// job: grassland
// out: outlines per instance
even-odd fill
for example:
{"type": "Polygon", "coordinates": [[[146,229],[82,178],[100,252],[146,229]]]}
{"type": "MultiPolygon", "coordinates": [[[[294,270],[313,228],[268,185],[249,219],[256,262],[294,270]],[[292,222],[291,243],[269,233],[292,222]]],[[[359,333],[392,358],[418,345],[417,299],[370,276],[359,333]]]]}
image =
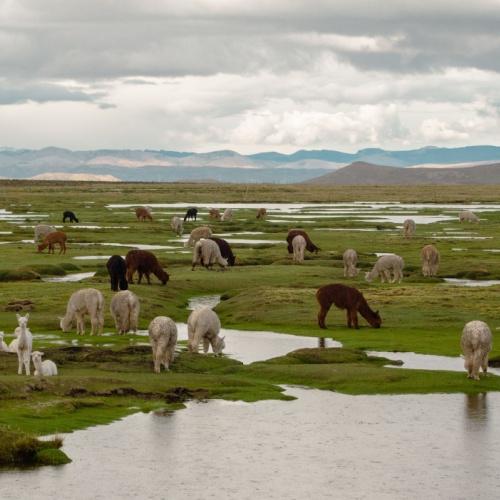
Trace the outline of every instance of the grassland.
{"type": "MultiPolygon", "coordinates": [[[[494,333],[500,326],[497,297],[500,287],[465,288],[444,284],[442,277],[500,279],[499,255],[485,250],[500,249],[500,211],[482,212],[480,225],[459,225],[455,210],[431,206],[410,210],[391,209],[393,214],[450,215],[454,220],[417,225],[417,236],[404,241],[395,223],[365,220],[355,211],[323,217],[308,211],[306,219],[282,217],[289,224],[270,214],[265,222],[255,220],[255,209],[237,209],[232,222],[209,222],[215,233],[265,241],[232,245],[238,264],[227,272],[190,271],[191,257],[173,235],[168,224],[173,213],[183,213],[183,209],[155,208],[153,223],[138,223],[131,208],[106,208],[109,203],[151,204],[185,202],[200,207],[230,203],[312,202],[397,201],[409,203],[496,203],[500,191],[495,186],[332,188],[304,186],[226,186],[218,184],[128,184],[1,182],[0,206],[18,220],[0,220],[0,262],[0,327],[10,342],[16,323],[14,312],[4,310],[10,301],[30,299],[34,304],[29,326],[35,335],[35,346],[59,364],[60,376],[48,380],[16,375],[17,357],[0,352],[0,431],[18,437],[2,441],[16,443],[20,436],[64,432],[114,420],[135,411],[170,411],[180,408],[186,399],[214,397],[250,401],[267,398],[286,399],[279,384],[297,384],[353,394],[456,392],[481,392],[500,389],[500,378],[489,376],[476,383],[466,379],[463,373],[425,371],[384,368],[385,360],[367,358],[362,350],[404,351],[455,356],[460,353],[459,340],[464,323],[475,318],[487,321],[494,333]],[[153,250],[172,276],[167,286],[132,285],[131,289],[141,297],[140,327],[144,330],[155,315],[167,315],[178,321],[186,321],[188,298],[199,295],[220,294],[223,300],[216,309],[224,327],[246,330],[268,330],[315,337],[331,337],[344,343],[344,350],[309,350],[246,366],[232,359],[197,356],[181,351],[170,373],[155,376],[151,370],[150,352],[144,337],[111,335],[78,337],[59,331],[58,322],[71,292],[88,285],[102,290],[108,305],[112,296],[105,268],[106,259],[78,260],[77,256],[125,255],[129,248],[115,243],[164,245],[171,248],[153,250]],[[343,311],[332,310],[327,319],[328,330],[320,330],[316,323],[317,306],[313,295],[320,285],[341,281],[358,287],[383,319],[383,328],[374,331],[363,322],[360,331],[346,329],[343,311]],[[357,249],[363,272],[377,260],[373,252],[396,252],[406,260],[405,277],[402,286],[364,282],[363,273],[348,282],[342,275],[341,253],[348,247],[357,249]],[[32,226],[39,220],[60,225],[64,209],[73,209],[80,219],[80,225],[63,225],[69,237],[68,254],[61,256],[36,253],[33,244],[22,242],[34,238],[32,226]],[[308,258],[302,266],[292,265],[283,242],[290,227],[304,227],[322,251],[308,258]],[[442,263],[438,279],[425,279],[420,275],[420,248],[431,241],[440,248],[442,263]],[[93,271],[97,274],[81,283],[47,283],[41,277],[93,271]],[[262,232],[258,235],[237,234],[246,232],[262,232]]],[[[111,317],[106,314],[105,332],[115,332],[111,317]]],[[[186,224],[187,231],[208,221],[203,214],[200,222],[186,224]]],[[[47,463],[49,453],[43,451],[40,463],[47,463]]],[[[500,356],[500,346],[495,345],[492,357],[500,356]]],[[[390,210],[380,209],[381,216],[390,210]]]]}

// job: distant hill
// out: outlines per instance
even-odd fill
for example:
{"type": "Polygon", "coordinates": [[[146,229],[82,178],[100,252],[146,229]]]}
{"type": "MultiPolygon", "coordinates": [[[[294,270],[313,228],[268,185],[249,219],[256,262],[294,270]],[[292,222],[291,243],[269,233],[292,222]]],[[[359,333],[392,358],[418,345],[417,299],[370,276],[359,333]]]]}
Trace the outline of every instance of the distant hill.
{"type": "Polygon", "coordinates": [[[500,163],[482,164],[475,166],[453,168],[432,168],[426,167],[402,168],[376,165],[363,162],[356,162],[339,170],[305,181],[309,184],[356,185],[407,185],[430,184],[500,184],[500,163]]]}

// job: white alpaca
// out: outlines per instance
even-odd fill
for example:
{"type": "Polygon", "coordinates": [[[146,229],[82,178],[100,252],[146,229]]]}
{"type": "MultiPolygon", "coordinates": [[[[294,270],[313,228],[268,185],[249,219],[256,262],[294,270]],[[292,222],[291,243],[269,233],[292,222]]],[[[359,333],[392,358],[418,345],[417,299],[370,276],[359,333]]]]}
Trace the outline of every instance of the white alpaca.
{"type": "Polygon", "coordinates": [[[7,352],[11,352],[8,345],[4,342],[4,333],[2,330],[0,333],[0,351],[7,352]]]}
{"type": "Polygon", "coordinates": [[[50,360],[46,360],[42,361],[42,357],[45,353],[38,351],[34,351],[31,355],[35,369],[34,376],[57,376],[58,372],[56,364],[50,360]]]}
{"type": "Polygon", "coordinates": [[[357,252],[353,249],[347,249],[343,255],[344,273],[344,277],[356,277],[359,271],[356,266],[357,265],[358,257],[357,252]]]}
{"type": "Polygon", "coordinates": [[[149,325],[148,329],[150,341],[152,348],[152,353],[155,373],[160,373],[161,364],[163,364],[166,370],[169,370],[170,363],[173,362],[177,337],[177,328],[175,322],[168,317],[162,316],[158,316],[153,319],[149,325]]]}
{"type": "Polygon", "coordinates": [[[171,220],[171,228],[177,236],[182,236],[183,232],[183,220],[177,216],[173,216],[171,220]]]}
{"type": "Polygon", "coordinates": [[[292,242],[293,254],[293,262],[301,264],[304,260],[304,254],[307,243],[305,239],[302,235],[298,235],[293,238],[292,242]]]}
{"type": "Polygon", "coordinates": [[[44,224],[39,224],[35,226],[34,231],[34,240],[36,244],[40,240],[44,241],[43,240],[47,234],[49,234],[57,231],[55,227],[50,225],[44,224]]]}
{"type": "Polygon", "coordinates": [[[411,238],[414,234],[416,229],[416,225],[414,220],[412,219],[406,219],[403,224],[403,233],[405,238],[411,238]]]}
{"type": "Polygon", "coordinates": [[[435,246],[430,244],[423,247],[421,251],[422,271],[423,276],[429,277],[432,276],[436,276],[439,268],[440,256],[439,252],[435,246]]]}
{"type": "Polygon", "coordinates": [[[91,323],[91,335],[102,333],[104,322],[104,297],[100,291],[92,288],[86,288],[77,291],[72,294],[68,302],[65,316],[60,319],[60,327],[63,332],[69,331],[74,320],[76,320],[77,328],[77,334],[84,335],[85,331],[85,314],[89,314],[91,323]]]}
{"type": "Polygon", "coordinates": [[[30,360],[32,349],[32,335],[30,331],[27,327],[29,317],[29,313],[23,317],[18,314],[16,314],[19,326],[19,335],[17,339],[18,370],[18,374],[22,376],[23,364],[26,375],[30,375],[30,360]]]}
{"type": "Polygon", "coordinates": [[[224,259],[221,254],[220,249],[216,242],[210,239],[205,239],[203,238],[196,242],[193,252],[192,265],[192,270],[194,270],[197,265],[202,265],[209,269],[216,263],[224,270],[226,269],[228,264],[227,259],[224,259]]]}
{"type": "Polygon", "coordinates": [[[382,283],[386,281],[392,283],[398,282],[399,283],[402,281],[404,264],[402,257],[394,254],[380,256],[371,271],[365,274],[366,281],[371,282],[374,278],[379,277],[382,283]]]}
{"type": "Polygon", "coordinates": [[[232,209],[228,208],[227,207],[221,217],[221,221],[228,221],[232,219],[233,212],[232,209]]]}
{"type": "Polygon", "coordinates": [[[462,222],[469,222],[478,223],[479,219],[473,212],[468,210],[464,210],[459,213],[459,221],[462,222]]]}
{"type": "Polygon", "coordinates": [[[196,228],[191,231],[190,236],[188,240],[185,244],[185,246],[194,246],[196,242],[200,240],[201,238],[205,238],[206,239],[211,237],[212,235],[212,230],[207,226],[201,226],[196,228]]]}
{"type": "Polygon", "coordinates": [[[188,349],[192,352],[197,353],[201,340],[203,344],[204,353],[207,353],[210,344],[215,355],[220,355],[225,347],[224,337],[219,337],[220,328],[221,326],[220,321],[216,313],[210,307],[205,306],[196,309],[191,313],[187,321],[188,331],[188,349]]]}
{"type": "Polygon", "coordinates": [[[488,354],[492,348],[492,334],[487,324],[481,321],[471,321],[466,324],[463,330],[461,340],[461,346],[465,361],[465,367],[468,373],[468,377],[479,381],[479,371],[481,367],[486,375],[488,364],[488,354]]]}
{"type": "Polygon", "coordinates": [[[120,334],[125,334],[130,331],[136,333],[138,326],[138,321],[140,309],[140,303],[136,294],[126,289],[115,294],[111,300],[110,309],[111,314],[114,319],[117,331],[120,334]]]}

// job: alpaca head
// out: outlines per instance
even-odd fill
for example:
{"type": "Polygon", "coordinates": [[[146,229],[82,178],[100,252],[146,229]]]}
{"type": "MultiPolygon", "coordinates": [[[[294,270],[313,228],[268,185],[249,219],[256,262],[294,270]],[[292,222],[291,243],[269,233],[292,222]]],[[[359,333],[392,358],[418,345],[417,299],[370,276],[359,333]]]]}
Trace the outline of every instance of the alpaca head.
{"type": "Polygon", "coordinates": [[[225,337],[217,337],[216,340],[214,347],[213,345],[214,354],[217,356],[221,355],[223,350],[225,347],[225,340],[224,342],[225,337]]]}
{"type": "Polygon", "coordinates": [[[41,363],[42,359],[42,357],[44,354],[43,352],[37,351],[33,351],[31,354],[32,359],[34,364],[36,364],[41,363]]]}
{"type": "Polygon", "coordinates": [[[369,322],[372,327],[376,328],[380,328],[381,324],[382,324],[382,320],[379,314],[379,310],[375,311],[369,322]]]}
{"type": "Polygon", "coordinates": [[[16,314],[16,316],[18,323],[19,327],[24,328],[26,328],[28,323],[29,317],[29,313],[27,313],[24,317],[18,314],[16,314]]]}
{"type": "Polygon", "coordinates": [[[162,283],[165,286],[169,279],[169,277],[168,273],[164,271],[160,266],[155,273],[158,278],[162,283]]]}
{"type": "Polygon", "coordinates": [[[71,325],[72,321],[70,319],[69,321],[65,318],[67,317],[60,317],[60,327],[63,332],[68,332],[71,327],[71,325]]]}
{"type": "Polygon", "coordinates": [[[370,272],[366,272],[365,275],[365,279],[367,282],[371,282],[372,281],[372,277],[370,272]]]}

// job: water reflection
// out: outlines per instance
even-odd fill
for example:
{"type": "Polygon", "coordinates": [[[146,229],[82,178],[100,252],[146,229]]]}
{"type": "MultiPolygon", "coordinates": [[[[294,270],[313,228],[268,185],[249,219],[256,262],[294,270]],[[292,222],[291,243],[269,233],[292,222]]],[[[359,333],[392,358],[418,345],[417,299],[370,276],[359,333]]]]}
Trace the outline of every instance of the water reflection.
{"type": "Polygon", "coordinates": [[[487,399],[487,393],[480,393],[476,394],[465,394],[465,414],[467,419],[475,421],[484,424],[486,421],[488,416],[487,399]]]}

